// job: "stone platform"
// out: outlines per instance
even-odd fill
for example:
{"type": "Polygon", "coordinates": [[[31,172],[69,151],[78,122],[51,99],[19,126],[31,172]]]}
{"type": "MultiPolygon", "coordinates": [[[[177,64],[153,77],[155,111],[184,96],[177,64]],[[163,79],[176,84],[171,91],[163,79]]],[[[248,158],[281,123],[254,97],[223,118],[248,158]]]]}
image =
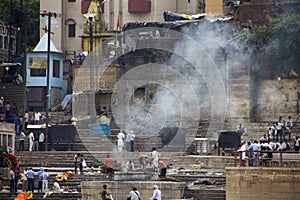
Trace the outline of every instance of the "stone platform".
{"type": "Polygon", "coordinates": [[[162,200],[175,199],[179,199],[183,197],[186,184],[185,182],[150,181],[113,181],[109,182],[105,181],[85,181],[81,183],[81,188],[82,200],[100,200],[100,192],[102,191],[102,187],[105,183],[108,187],[108,190],[112,193],[114,200],[126,200],[129,193],[133,186],[137,188],[141,195],[141,199],[150,199],[153,193],[153,186],[157,184],[162,193],[162,200]]]}

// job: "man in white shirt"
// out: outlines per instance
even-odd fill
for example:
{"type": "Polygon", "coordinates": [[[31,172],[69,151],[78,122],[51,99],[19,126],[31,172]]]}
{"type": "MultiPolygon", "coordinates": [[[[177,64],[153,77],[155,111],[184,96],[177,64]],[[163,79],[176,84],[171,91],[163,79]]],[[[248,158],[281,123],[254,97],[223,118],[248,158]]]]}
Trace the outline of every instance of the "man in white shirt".
{"type": "Polygon", "coordinates": [[[31,152],[33,150],[34,140],[35,140],[33,132],[30,132],[29,137],[29,151],[31,152]]]}
{"type": "Polygon", "coordinates": [[[22,130],[20,136],[19,147],[19,151],[21,151],[21,153],[24,149],[24,143],[26,135],[25,136],[24,130],[22,130]]]}
{"type": "Polygon", "coordinates": [[[129,135],[130,143],[130,148],[131,152],[134,152],[134,147],[135,135],[133,131],[131,131],[129,135]]]}
{"type": "Polygon", "coordinates": [[[152,160],[153,158],[152,164],[155,171],[158,171],[158,166],[159,154],[156,150],[156,148],[153,148],[152,151],[151,155],[152,153],[152,160]]]}
{"type": "Polygon", "coordinates": [[[39,112],[35,112],[34,115],[34,123],[35,125],[39,125],[40,123],[41,113],[39,112]]]}
{"type": "Polygon", "coordinates": [[[137,189],[138,188],[133,187],[132,191],[130,191],[130,192],[127,199],[131,198],[129,199],[131,200],[140,200],[140,194],[137,189]]]}
{"type": "Polygon", "coordinates": [[[118,151],[121,152],[122,152],[123,149],[125,136],[122,130],[123,129],[121,129],[117,136],[118,141],[117,139],[117,141],[118,151]]]}
{"type": "Polygon", "coordinates": [[[42,174],[42,192],[47,192],[48,190],[48,181],[49,175],[47,171],[49,170],[45,169],[44,168],[44,172],[42,174]]]}
{"type": "Polygon", "coordinates": [[[26,192],[28,187],[27,176],[27,168],[25,168],[23,172],[23,179],[22,190],[26,192]]]}
{"type": "Polygon", "coordinates": [[[44,143],[45,137],[43,132],[41,132],[39,136],[39,151],[44,151],[44,143]]]}
{"type": "Polygon", "coordinates": [[[241,166],[245,166],[245,161],[247,146],[246,148],[247,144],[246,141],[243,141],[242,144],[238,150],[240,153],[241,151],[241,157],[242,163],[241,161],[241,166]]]}

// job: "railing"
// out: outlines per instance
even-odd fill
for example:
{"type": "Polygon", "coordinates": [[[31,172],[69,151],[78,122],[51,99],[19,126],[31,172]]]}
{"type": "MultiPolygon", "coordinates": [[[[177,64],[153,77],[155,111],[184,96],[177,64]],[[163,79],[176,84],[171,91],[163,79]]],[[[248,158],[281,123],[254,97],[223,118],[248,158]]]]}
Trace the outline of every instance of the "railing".
{"type": "Polygon", "coordinates": [[[292,164],[293,168],[294,166],[295,168],[296,162],[300,161],[300,157],[299,152],[291,151],[284,151],[278,150],[280,151],[235,151],[234,153],[235,167],[240,166],[246,166],[246,161],[248,161],[249,165],[247,166],[253,166],[258,167],[262,165],[267,168],[267,163],[271,164],[269,165],[274,167],[275,163],[279,163],[279,167],[284,167],[286,163],[287,164],[292,164]],[[243,160],[243,153],[245,153],[245,157],[243,160]],[[254,158],[255,160],[257,162],[254,162],[254,158]],[[255,163],[255,165],[252,164],[255,163]],[[256,152],[256,157],[255,155],[256,152]]]}

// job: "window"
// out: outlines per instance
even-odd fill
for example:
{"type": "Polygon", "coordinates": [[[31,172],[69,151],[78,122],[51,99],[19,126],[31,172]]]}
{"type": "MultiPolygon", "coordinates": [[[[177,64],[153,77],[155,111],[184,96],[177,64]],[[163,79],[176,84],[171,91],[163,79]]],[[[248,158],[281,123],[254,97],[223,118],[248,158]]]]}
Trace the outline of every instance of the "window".
{"type": "Polygon", "coordinates": [[[69,24],[68,27],[69,28],[68,32],[68,36],[71,37],[75,37],[75,24],[69,24]]]}
{"type": "Polygon", "coordinates": [[[53,60],[53,77],[59,78],[60,72],[60,61],[56,60],[53,60]]]}
{"type": "Polygon", "coordinates": [[[46,75],[46,69],[31,69],[30,72],[30,76],[33,77],[45,77],[46,75]]]}
{"type": "Polygon", "coordinates": [[[151,0],[128,0],[128,12],[131,13],[147,13],[151,12],[151,0]]]}

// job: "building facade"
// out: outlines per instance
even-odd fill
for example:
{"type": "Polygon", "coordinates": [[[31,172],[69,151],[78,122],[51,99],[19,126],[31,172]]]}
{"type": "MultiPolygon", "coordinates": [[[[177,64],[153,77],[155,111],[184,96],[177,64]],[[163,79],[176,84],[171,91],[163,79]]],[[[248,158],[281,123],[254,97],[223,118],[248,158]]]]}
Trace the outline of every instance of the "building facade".
{"type": "Polygon", "coordinates": [[[52,42],[50,42],[49,67],[49,72],[47,69],[47,48],[48,34],[44,34],[40,41],[36,47],[32,52],[27,52],[26,67],[26,84],[27,94],[26,92],[27,100],[27,106],[28,110],[33,111],[44,111],[47,107],[47,94],[49,94],[49,101],[48,107],[60,103],[67,93],[67,80],[64,79],[63,68],[63,63],[64,55],[58,51],[52,42]],[[49,84],[49,90],[47,92],[48,87],[46,86],[49,84]],[[50,82],[48,83],[48,77],[50,82]]]}
{"type": "MultiPolygon", "coordinates": [[[[96,5],[94,11],[97,15],[97,19],[101,25],[96,28],[95,25],[93,32],[102,31],[114,32],[120,27],[129,22],[145,22],[149,21],[156,22],[163,22],[163,11],[169,11],[188,14],[211,13],[222,15],[222,9],[223,5],[222,0],[212,0],[208,1],[202,0],[132,0],[109,0],[105,1],[101,0],[51,0],[40,0],[40,11],[51,12],[57,13],[57,18],[52,17],[51,20],[53,33],[51,37],[58,50],[62,52],[66,55],[66,59],[73,59],[76,54],[87,50],[84,44],[84,38],[89,38],[89,30],[84,27],[88,27],[88,21],[83,15],[91,11],[90,8],[96,5]]],[[[40,34],[42,37],[44,31],[43,29],[47,24],[47,18],[41,16],[40,30],[40,34]]]]}

